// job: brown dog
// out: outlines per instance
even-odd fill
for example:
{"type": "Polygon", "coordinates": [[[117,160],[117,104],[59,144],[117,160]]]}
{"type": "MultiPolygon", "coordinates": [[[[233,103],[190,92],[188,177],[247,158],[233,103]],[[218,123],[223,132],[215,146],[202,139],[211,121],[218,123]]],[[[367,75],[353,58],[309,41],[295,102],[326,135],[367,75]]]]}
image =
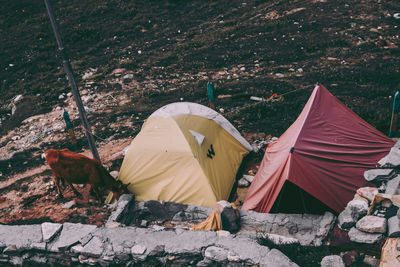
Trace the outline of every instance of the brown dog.
{"type": "Polygon", "coordinates": [[[102,201],[99,189],[100,187],[105,188],[113,192],[115,198],[118,200],[120,196],[125,193],[129,193],[127,186],[122,184],[121,182],[114,179],[100,163],[99,161],[92,159],[80,154],[72,152],[67,149],[58,150],[50,149],[45,152],[46,160],[50,166],[54,175],[54,179],[57,187],[59,196],[63,198],[60,186],[60,181],[64,182],[64,180],[67,182],[77,196],[82,195],[73,187],[72,183],[77,184],[91,184],[91,193],[94,193],[101,203],[102,201]]]}

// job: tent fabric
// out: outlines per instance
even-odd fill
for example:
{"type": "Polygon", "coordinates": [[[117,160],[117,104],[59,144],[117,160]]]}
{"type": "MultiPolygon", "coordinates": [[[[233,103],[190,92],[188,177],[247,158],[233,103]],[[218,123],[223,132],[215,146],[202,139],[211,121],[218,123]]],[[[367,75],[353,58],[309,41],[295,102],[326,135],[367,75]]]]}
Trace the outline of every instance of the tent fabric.
{"type": "Polygon", "coordinates": [[[135,194],[137,201],[155,200],[169,201],[187,204],[213,207],[217,201],[227,199],[233,186],[238,169],[244,156],[249,153],[251,147],[247,142],[231,124],[220,115],[208,108],[195,103],[175,103],[162,108],[153,113],[145,122],[140,132],[133,140],[122,163],[119,178],[124,184],[129,184],[128,189],[135,194]],[[220,126],[220,121],[224,122],[224,127],[220,126]]]}
{"type": "MultiPolygon", "coordinates": [[[[215,207],[210,215],[203,221],[198,224],[192,226],[192,229],[196,231],[218,231],[223,229],[221,214],[222,214],[224,207],[223,207],[217,203],[216,207],[215,207]]],[[[234,210],[236,216],[236,220],[240,220],[240,217],[237,206],[233,203],[230,203],[230,204],[234,210]]]]}
{"type": "Polygon", "coordinates": [[[349,109],[329,92],[324,86],[320,85],[315,87],[311,96],[297,119],[279,139],[269,145],[258,171],[246,197],[243,208],[247,210],[253,210],[266,213],[270,211],[286,180],[290,181],[322,202],[332,209],[339,213],[353,197],[357,189],[365,184],[365,180],[363,176],[364,171],[375,167],[380,159],[386,155],[395,142],[374,128],[349,109]]]}
{"type": "Polygon", "coordinates": [[[199,104],[188,102],[179,102],[167,105],[155,111],[150,117],[155,116],[160,116],[164,118],[171,117],[178,115],[193,115],[202,117],[210,119],[217,123],[229,133],[245,147],[248,151],[252,151],[251,145],[246,141],[232,124],[225,118],[220,114],[213,110],[205,106],[199,104]]]}

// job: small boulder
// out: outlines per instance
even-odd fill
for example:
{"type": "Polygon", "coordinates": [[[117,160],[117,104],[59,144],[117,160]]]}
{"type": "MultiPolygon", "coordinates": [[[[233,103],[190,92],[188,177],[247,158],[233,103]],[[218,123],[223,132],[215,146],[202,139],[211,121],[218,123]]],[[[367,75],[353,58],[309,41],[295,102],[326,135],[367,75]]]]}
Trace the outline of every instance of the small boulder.
{"type": "Polygon", "coordinates": [[[131,254],[138,255],[142,255],[146,252],[147,248],[145,246],[141,245],[136,245],[132,247],[131,250],[131,254]]]}
{"type": "Polygon", "coordinates": [[[386,189],[385,193],[391,195],[397,194],[399,193],[398,190],[400,186],[400,175],[397,175],[392,179],[387,182],[386,189]]]}
{"type": "Polygon", "coordinates": [[[394,172],[393,169],[372,169],[364,172],[364,177],[368,182],[377,181],[386,180],[390,179],[394,172]]]}
{"type": "Polygon", "coordinates": [[[400,222],[399,215],[395,216],[394,216],[388,219],[388,236],[391,237],[400,237],[400,222]]]}
{"type": "Polygon", "coordinates": [[[331,256],[326,256],[322,259],[321,263],[321,267],[345,267],[344,263],[341,257],[337,255],[329,255],[331,256]]]}
{"type": "Polygon", "coordinates": [[[61,230],[62,229],[62,225],[63,224],[46,222],[41,224],[41,227],[43,239],[44,242],[48,242],[52,240],[61,230]]]}
{"type": "Polygon", "coordinates": [[[384,237],[382,234],[378,233],[367,233],[359,230],[355,227],[354,227],[350,229],[349,233],[349,237],[351,241],[359,243],[374,244],[380,242],[384,237]]]}
{"type": "Polygon", "coordinates": [[[112,177],[116,179],[118,176],[119,172],[117,171],[111,171],[110,174],[112,177]]]}
{"type": "Polygon", "coordinates": [[[357,190],[357,193],[361,196],[369,200],[370,202],[373,201],[374,198],[377,193],[379,193],[378,189],[374,187],[362,187],[357,190]]]}
{"type": "Polygon", "coordinates": [[[356,228],[359,230],[370,233],[386,233],[387,224],[387,220],[385,218],[374,216],[366,216],[362,218],[356,223],[356,228]]]}
{"type": "Polygon", "coordinates": [[[245,187],[248,187],[250,184],[246,179],[242,178],[240,179],[239,179],[238,183],[238,187],[243,187],[241,188],[245,187]]]}
{"type": "Polygon", "coordinates": [[[205,251],[205,258],[211,260],[218,262],[222,262],[228,259],[228,252],[226,249],[214,246],[209,246],[205,251]]]}
{"type": "Polygon", "coordinates": [[[366,266],[375,267],[379,267],[380,263],[380,260],[375,257],[376,256],[365,255],[363,261],[364,264],[366,264],[366,266]]]}
{"type": "Polygon", "coordinates": [[[351,210],[352,217],[357,221],[359,218],[367,214],[369,208],[368,204],[364,201],[360,200],[352,200],[347,204],[346,208],[347,210],[347,208],[351,210]]]}
{"type": "Polygon", "coordinates": [[[68,202],[63,205],[62,206],[63,209],[69,209],[76,205],[76,201],[74,200],[72,200],[68,202]]]}
{"type": "Polygon", "coordinates": [[[338,217],[338,224],[341,229],[347,231],[350,230],[356,223],[358,221],[353,218],[351,210],[348,208],[347,208],[341,212],[338,217]]]}
{"type": "Polygon", "coordinates": [[[367,203],[368,204],[369,204],[369,200],[363,197],[357,193],[356,192],[353,199],[356,200],[361,200],[367,203]]]}
{"type": "Polygon", "coordinates": [[[219,230],[217,231],[216,232],[217,236],[220,237],[230,237],[231,235],[232,234],[228,231],[223,230],[219,230]]]}
{"type": "Polygon", "coordinates": [[[387,155],[379,161],[378,162],[382,167],[389,168],[396,167],[400,165],[400,148],[395,146],[398,144],[396,143],[397,144],[393,147],[391,149],[388,155],[387,155]]]}
{"type": "Polygon", "coordinates": [[[252,183],[254,179],[254,176],[252,175],[243,175],[244,180],[245,179],[250,183],[252,183]]]}

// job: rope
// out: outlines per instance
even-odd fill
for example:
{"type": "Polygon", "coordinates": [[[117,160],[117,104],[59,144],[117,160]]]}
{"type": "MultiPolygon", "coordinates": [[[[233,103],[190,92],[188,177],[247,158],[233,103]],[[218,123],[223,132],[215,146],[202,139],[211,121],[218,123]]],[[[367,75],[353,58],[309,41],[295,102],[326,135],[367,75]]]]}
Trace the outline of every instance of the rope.
{"type": "MultiPolygon", "coordinates": [[[[260,102],[250,103],[245,105],[240,109],[243,109],[251,107],[258,105],[270,103],[272,103],[275,101],[258,101],[260,102]]],[[[278,97],[290,94],[295,92],[298,91],[308,89],[306,88],[300,88],[281,94],[276,96],[278,97]]],[[[231,115],[230,114],[235,112],[236,111],[232,111],[228,112],[222,114],[225,116],[231,115]]]]}

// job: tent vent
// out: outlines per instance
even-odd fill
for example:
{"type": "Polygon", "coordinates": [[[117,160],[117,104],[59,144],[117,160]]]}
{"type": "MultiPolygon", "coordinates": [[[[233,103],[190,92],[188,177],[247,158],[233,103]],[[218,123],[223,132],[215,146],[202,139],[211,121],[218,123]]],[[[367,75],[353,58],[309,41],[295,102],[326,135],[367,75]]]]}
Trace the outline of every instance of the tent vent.
{"type": "Polygon", "coordinates": [[[204,140],[205,136],[195,131],[191,130],[189,130],[189,131],[194,137],[197,142],[198,142],[199,146],[201,146],[204,140]]]}
{"type": "Polygon", "coordinates": [[[295,148],[293,146],[290,150],[290,153],[293,153],[295,148]]]}

